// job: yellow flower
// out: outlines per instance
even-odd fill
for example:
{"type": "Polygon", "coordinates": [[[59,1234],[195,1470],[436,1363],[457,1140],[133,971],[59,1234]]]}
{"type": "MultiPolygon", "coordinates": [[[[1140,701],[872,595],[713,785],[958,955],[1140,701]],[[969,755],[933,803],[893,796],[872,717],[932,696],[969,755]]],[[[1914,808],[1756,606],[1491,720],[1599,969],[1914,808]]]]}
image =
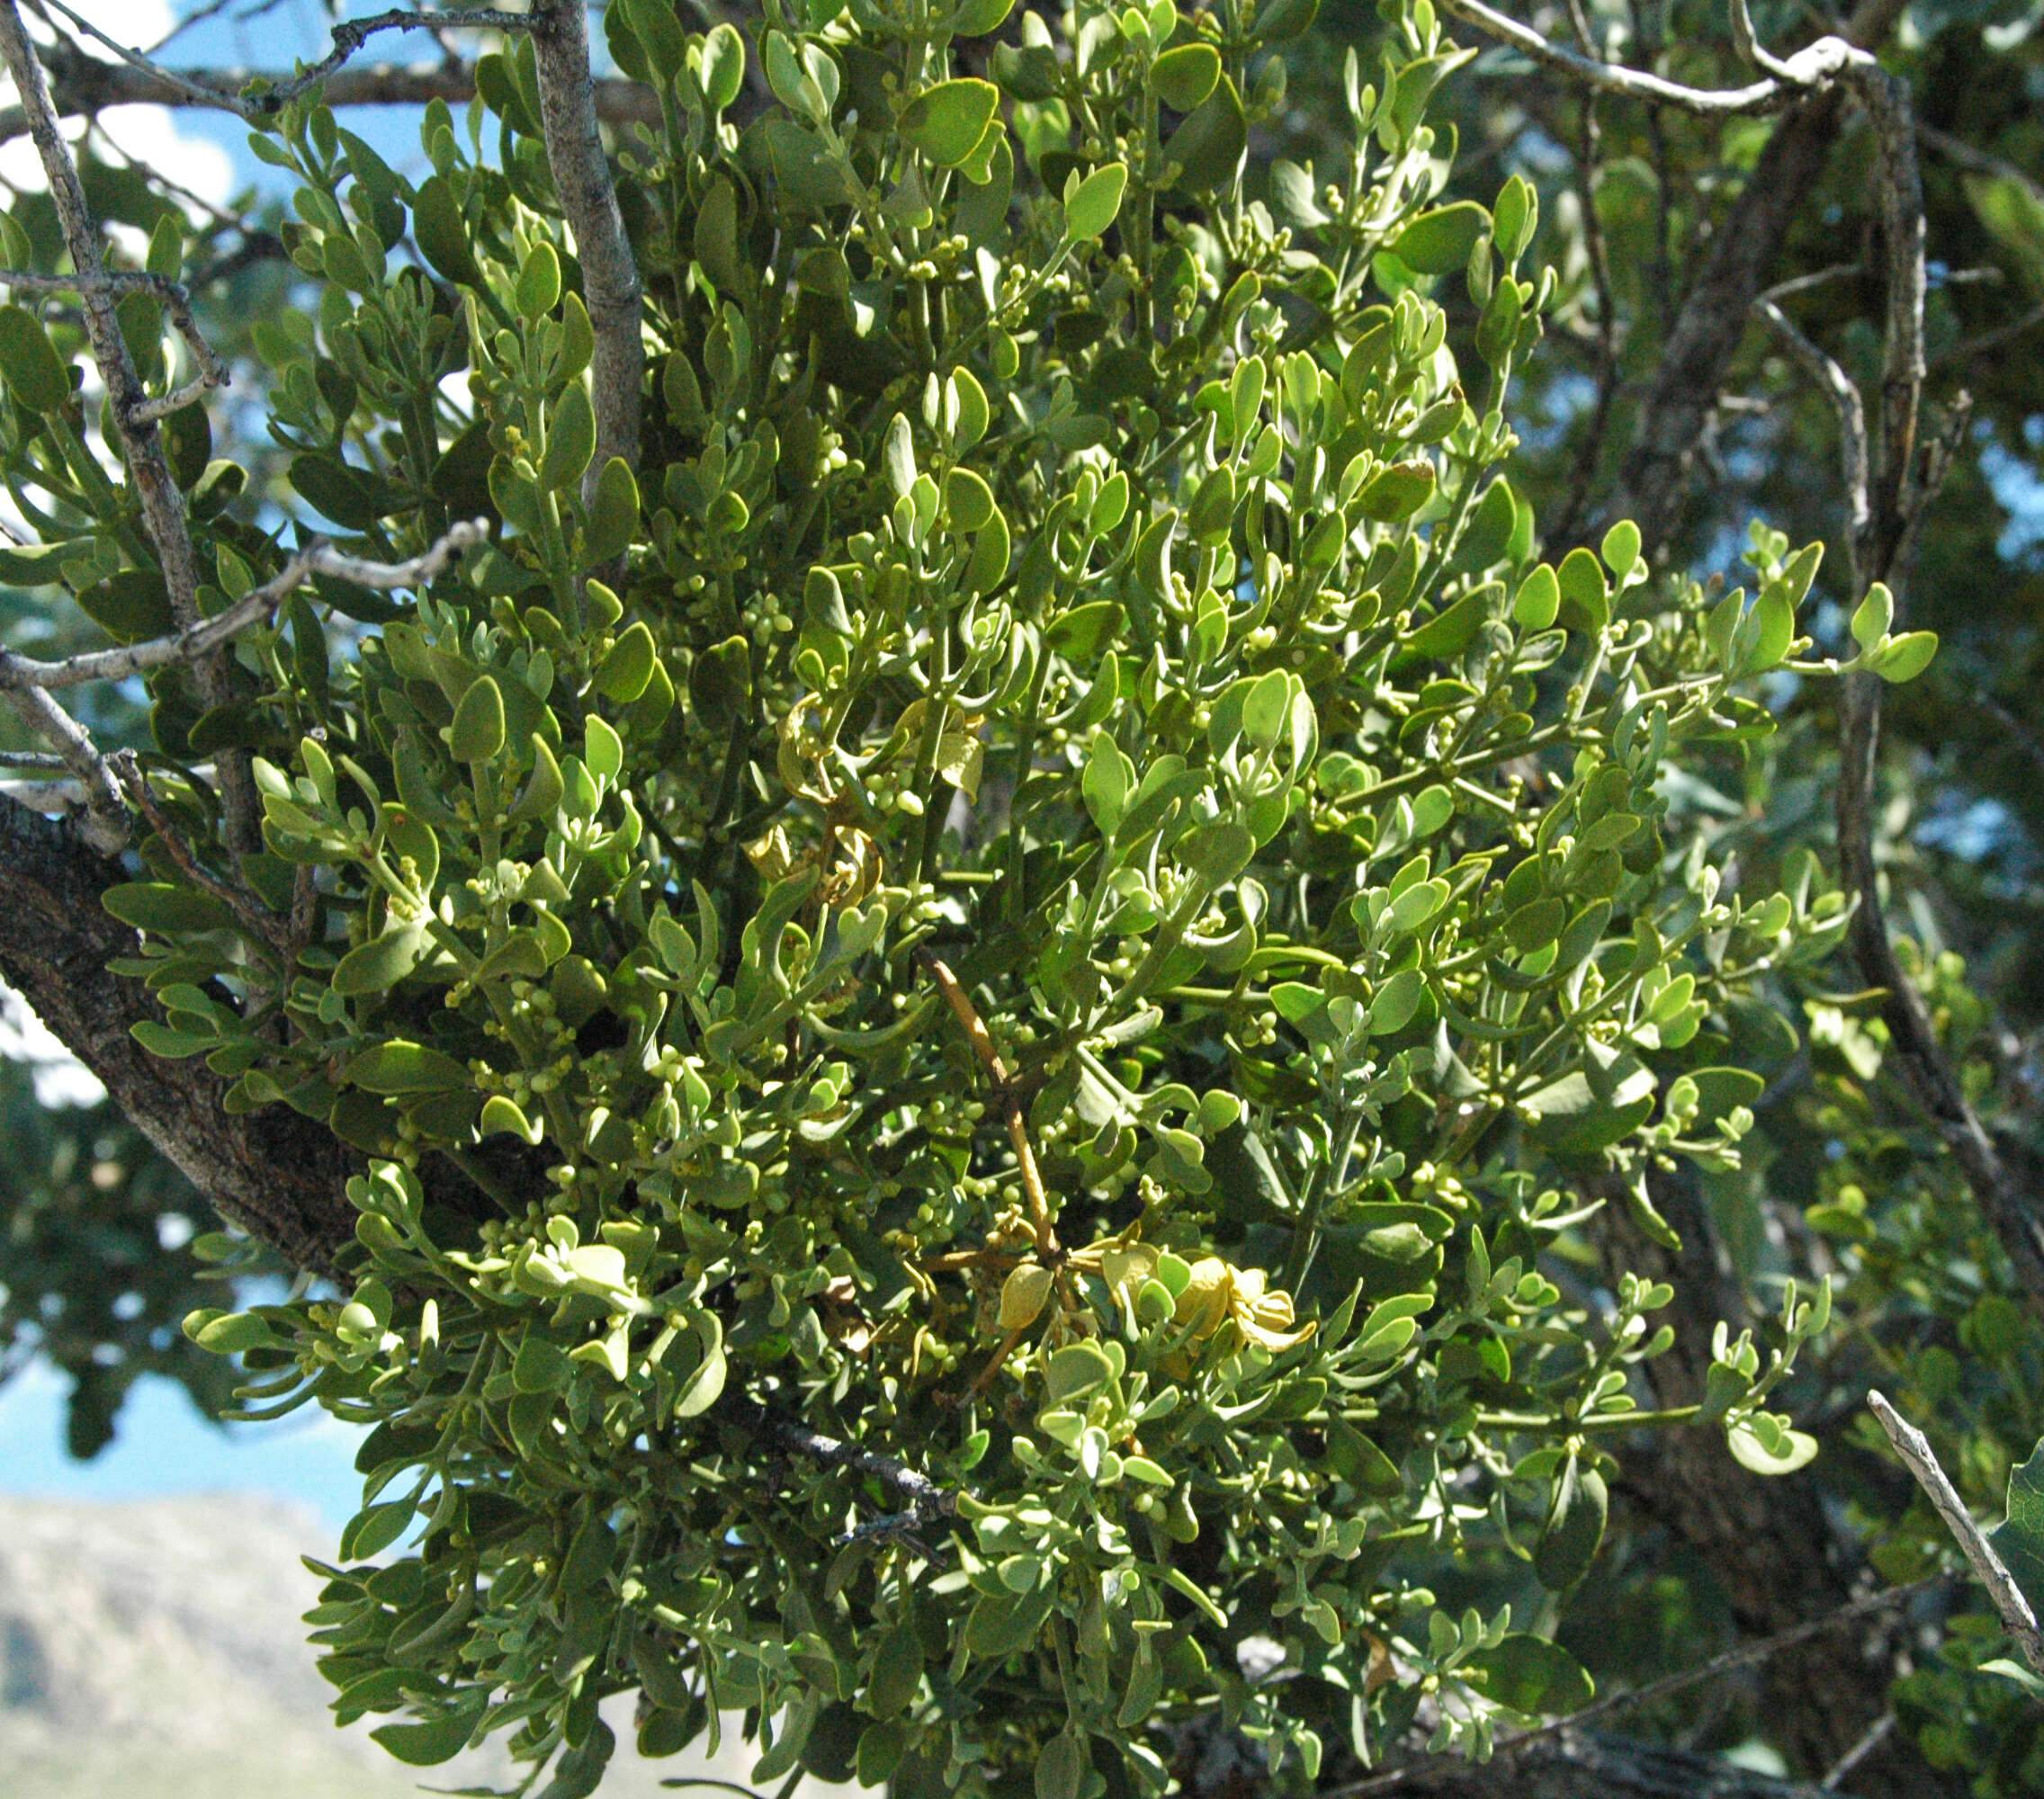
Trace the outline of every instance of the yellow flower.
{"type": "Polygon", "coordinates": [[[1260,1268],[1237,1269],[1217,1257],[1208,1257],[1193,1265],[1189,1280],[1179,1297],[1174,1316],[1179,1324],[1194,1324],[1194,1338],[1205,1341],[1231,1322],[1245,1339],[1275,1355],[1307,1340],[1317,1328],[1313,1321],[1295,1329],[1291,1295],[1266,1288],[1267,1275],[1260,1268]]]}

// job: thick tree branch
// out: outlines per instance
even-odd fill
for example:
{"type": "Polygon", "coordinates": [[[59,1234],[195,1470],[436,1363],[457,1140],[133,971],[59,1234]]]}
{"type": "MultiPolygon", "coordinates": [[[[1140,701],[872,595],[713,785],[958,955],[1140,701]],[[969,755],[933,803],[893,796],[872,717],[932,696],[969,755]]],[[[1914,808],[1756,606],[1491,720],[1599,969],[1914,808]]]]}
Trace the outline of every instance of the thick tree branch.
{"type": "Polygon", "coordinates": [[[166,1060],[151,1055],[130,1034],[132,1024],[161,1015],[142,982],[111,974],[108,962],[136,953],[136,934],[104,912],[99,898],[107,888],[130,878],[120,863],[99,855],[69,826],[0,797],[0,975],[102,1082],[122,1111],[227,1220],[272,1246],[300,1266],[327,1269],[336,1249],[352,1240],[354,1213],[344,1188],[358,1160],[324,1124],[277,1105],[238,1117],[225,1114],[220,1104],[229,1082],[208,1070],[202,1059],[166,1060]]]}
{"type": "MultiPolygon", "coordinates": [[[[1712,242],[1712,247],[1676,316],[1603,516],[1634,518],[1649,546],[1664,543],[1675,527],[1684,477],[1747,327],[1753,303],[1765,287],[1789,229],[1811,195],[1839,139],[1844,96],[1836,85],[1797,103],[1779,123],[1712,242]]],[[[1903,0],[1861,0],[1841,34],[1849,43],[1871,50],[1887,39],[1904,9],[1903,0]]]]}
{"type": "Polygon", "coordinates": [[[576,244],[595,340],[592,370],[592,396],[597,425],[596,450],[587,476],[587,492],[610,458],[621,458],[635,469],[639,459],[640,416],[644,364],[640,273],[627,239],[602,139],[591,81],[587,13],[580,0],[539,0],[531,14],[530,35],[535,53],[544,139],[557,193],[576,244]]]}

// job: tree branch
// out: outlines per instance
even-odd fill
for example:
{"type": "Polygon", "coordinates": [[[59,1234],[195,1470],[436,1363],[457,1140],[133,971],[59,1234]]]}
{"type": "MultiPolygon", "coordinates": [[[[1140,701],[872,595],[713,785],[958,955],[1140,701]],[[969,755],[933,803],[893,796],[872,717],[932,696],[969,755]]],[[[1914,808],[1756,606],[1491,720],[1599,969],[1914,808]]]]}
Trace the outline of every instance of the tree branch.
{"type": "MultiPolygon", "coordinates": [[[[235,102],[240,89],[254,85],[273,91],[296,78],[278,70],[192,69],[177,73],[109,63],[75,54],[51,57],[52,96],[60,116],[70,117],[129,104],[155,104],[175,108],[200,106],[240,112],[235,102]]],[[[376,65],[344,68],[326,80],[322,99],[336,109],[361,106],[418,106],[436,98],[458,107],[475,97],[473,66],[443,63],[417,67],[376,65]]],[[[613,126],[659,123],[659,97],[650,86],[616,77],[605,77],[593,84],[596,116],[613,126]]],[[[19,105],[0,109],[0,144],[29,134],[27,110],[19,105]]]]}
{"type": "Polygon", "coordinates": [[[2044,1675],[2044,1637],[2031,1607],[2002,1559],[1974,1518],[1942,1469],[1924,1436],[1904,1419],[1879,1392],[1869,1392],[1868,1403],[1896,1451],[1954,1536],[1969,1566],[1986,1590],[1997,1614],[2032,1670],[2044,1675]]]}
{"type": "Polygon", "coordinates": [[[359,1160],[324,1124],[279,1105],[236,1117],[221,1110],[229,1080],[211,1072],[202,1058],[167,1061],[149,1054],[130,1033],[132,1024],[161,1016],[157,1002],[141,982],[108,972],[109,961],[135,953],[136,934],[106,913],[99,900],[105,889],[130,878],[119,862],[100,855],[73,827],[0,797],[0,974],[62,1043],[100,1079],[122,1111],[228,1221],[271,1245],[299,1266],[327,1270],[338,1248],[353,1240],[354,1213],[344,1188],[359,1160]]]}
{"type": "MultiPolygon", "coordinates": [[[[59,130],[46,76],[23,25],[16,0],[0,0],[0,51],[21,100],[76,273],[87,339],[109,397],[121,450],[148,537],[158,557],[173,615],[181,627],[199,622],[197,562],[184,506],[156,421],[143,411],[149,400],[121,329],[100,250],[99,234],[75,163],[59,130]]],[[[247,753],[231,750],[220,757],[219,773],[229,846],[237,855],[256,853],[262,846],[247,753]]],[[[217,656],[198,665],[198,685],[207,706],[218,706],[232,699],[230,671],[217,656]]]]}
{"type": "Polygon", "coordinates": [[[1821,90],[1849,67],[1870,59],[1858,44],[1840,36],[1824,36],[1786,59],[1769,59],[1775,71],[1760,81],[1737,89],[1710,90],[1690,87],[1649,72],[1603,61],[1553,43],[1541,33],[1494,10],[1481,0],[1440,0],[1440,10],[1546,65],[1602,91],[1708,117],[1746,115],[1782,110],[1809,91],[1821,90]]]}
{"type": "MultiPolygon", "coordinates": [[[[180,282],[147,272],[102,270],[94,284],[113,294],[147,291],[161,302],[167,316],[192,354],[200,373],[166,396],[143,398],[130,405],[126,418],[137,426],[155,422],[182,408],[206,391],[232,385],[230,371],[198,327],[188,290],[180,282]]],[[[0,283],[19,291],[47,293],[82,293],[89,280],[82,275],[50,275],[0,268],[0,283]]]]}
{"type": "Polygon", "coordinates": [[[543,134],[554,184],[576,244],[595,340],[592,365],[592,397],[597,426],[596,447],[585,480],[585,495],[591,492],[604,465],[614,456],[638,467],[643,356],[641,276],[628,242],[603,143],[592,86],[587,14],[581,0],[535,0],[529,28],[536,60],[543,134]]]}
{"type": "MultiPolygon", "coordinates": [[[[1796,104],[1777,127],[1712,241],[1710,252],[1674,319],[1604,516],[1634,518],[1650,547],[1665,542],[1674,528],[1684,476],[1744,336],[1753,301],[1762,291],[1791,226],[1811,195],[1839,139],[1843,97],[1838,84],[1796,104]]],[[[1861,0],[1842,31],[1848,42],[1871,51],[1887,38],[1904,9],[1904,0],[1861,0]]]]}

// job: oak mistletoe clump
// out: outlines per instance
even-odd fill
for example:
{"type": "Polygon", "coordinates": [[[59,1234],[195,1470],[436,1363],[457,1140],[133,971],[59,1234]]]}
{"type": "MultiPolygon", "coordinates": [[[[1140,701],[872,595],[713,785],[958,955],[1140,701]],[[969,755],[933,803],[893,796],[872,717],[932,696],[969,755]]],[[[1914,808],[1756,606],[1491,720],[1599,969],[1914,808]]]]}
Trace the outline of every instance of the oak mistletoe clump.
{"type": "Polygon", "coordinates": [[[418,1766],[501,1732],[555,1799],[592,1792],[614,1746],[598,1702],[635,1690],[639,1749],[662,1756],[744,1723],[762,1786],[802,1771],[922,1799],[1162,1795],[1201,1732],[1238,1733],[1287,1793],[1421,1734],[1466,1754],[1591,1696],[1552,1618],[1597,1561],[1621,1438],[1702,1428],[1756,1474],[1793,1472],[1817,1449],[1771,1401],[1831,1296],[1788,1281],[1769,1332],[1720,1330],[1700,1402],[1642,1405],[1669,1284],[1595,1268],[1583,1232],[1610,1214],[1641,1244],[1674,1245],[1648,1177],[1736,1167],[1782,1025],[1778,977],[1833,954],[1854,906],[1806,850],[1773,884],[1727,878],[1719,819],[1688,779],[1756,753],[1784,675],[1914,676],[1933,650],[1875,585],[1851,619],[1855,660],[1814,656],[1799,614],[1821,553],[1756,525],[1746,592],[1651,567],[1629,523],[1552,554],[1513,476],[1512,387],[1555,300],[1529,182],[1445,202],[1455,145],[1428,108],[1462,63],[1428,0],[1382,0],[1383,67],[1348,65],[1338,166],[1251,162],[1313,0],[1010,13],[1011,0],[814,0],[694,32],[667,0],[613,0],[600,21],[615,68],[659,100],[604,153],[559,76],[580,8],[510,18],[464,112],[428,105],[415,180],[338,123],[316,82],[249,99],[255,153],[294,184],[283,242],[309,301],[258,323],[270,447],[228,461],[165,344],[184,267],[175,228],[100,308],[133,350],[131,397],[80,389],[92,320],[25,291],[0,316],[0,459],[43,544],[0,553],[9,580],[65,589],[115,646],[92,672],[146,680],[156,748],[81,774],[107,848],[137,805],[136,866],[103,897],[158,1014],[133,1029],[150,1053],[229,1078],[229,1114],[291,1115],[333,1139],[354,1220],[283,1302],[193,1314],[198,1344],[240,1358],[239,1417],[316,1406],[364,1427],[365,1492],[309,1618],[339,1714],[418,1766]],[[168,483],[143,506],[84,446],[87,430],[157,439],[168,483]],[[238,500],[259,459],[282,468],[281,509],[238,500]],[[1517,1598],[1451,1602],[1472,1565],[1517,1598]]]}

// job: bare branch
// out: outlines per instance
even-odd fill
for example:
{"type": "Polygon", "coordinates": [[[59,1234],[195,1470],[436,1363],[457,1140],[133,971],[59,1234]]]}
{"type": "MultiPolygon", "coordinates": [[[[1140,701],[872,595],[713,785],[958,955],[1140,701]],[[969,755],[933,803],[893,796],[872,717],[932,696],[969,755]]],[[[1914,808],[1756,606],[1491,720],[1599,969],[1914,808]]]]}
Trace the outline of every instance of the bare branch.
{"type": "MultiPolygon", "coordinates": [[[[153,69],[142,70],[72,54],[52,69],[53,100],[62,116],[72,116],[121,105],[143,103],[178,107],[198,105],[239,112],[236,100],[240,90],[253,85],[271,92],[297,77],[282,71],[187,69],[174,82],[153,69]],[[187,86],[208,96],[201,101],[186,97],[187,86]]],[[[327,79],[321,96],[329,107],[417,106],[437,98],[458,107],[472,99],[477,89],[471,65],[441,63],[419,67],[377,65],[345,67],[327,79]]],[[[660,122],[658,94],[644,85],[613,76],[594,83],[594,100],[598,118],[611,125],[660,122]]],[[[0,108],[0,143],[28,134],[29,123],[24,107],[0,108]]]]}
{"type": "Polygon", "coordinates": [[[1494,10],[1481,0],[1440,0],[1442,11],[1535,59],[1601,90],[1704,116],[1744,115],[1778,111],[1810,92],[1824,89],[1845,71],[1872,61],[1867,52],[1841,36],[1824,36],[1786,59],[1768,58],[1774,72],[1762,80],[1739,89],[1708,90],[1689,87],[1648,72],[1603,61],[1551,42],[1540,32],[1494,10]]]}
{"type": "Polygon", "coordinates": [[[2032,1670],[2044,1675],[2044,1635],[2027,1598],[1944,1472],[1925,1437],[1902,1418],[1880,1392],[1869,1391],[1867,1401],[1895,1450],[1951,1532],[1972,1571],[1984,1586],[2005,1630],[2013,1637],[2032,1670]]]}
{"type": "MultiPolygon", "coordinates": [[[[101,253],[99,234],[76,165],[59,130],[45,72],[23,26],[17,0],[0,0],[0,50],[23,108],[76,275],[87,339],[112,403],[117,435],[147,533],[157,554],[174,620],[183,628],[199,622],[197,562],[182,498],[170,470],[163,439],[154,419],[139,413],[148,398],[123,338],[101,253]]],[[[220,783],[229,843],[240,855],[261,848],[255,792],[246,752],[231,752],[221,757],[220,783]]],[[[232,698],[229,671],[215,658],[197,669],[201,696],[210,707],[232,698]]]]}
{"type": "Polygon", "coordinates": [[[74,28],[114,54],[128,67],[170,90],[181,103],[229,111],[251,122],[271,115],[340,69],[372,35],[388,31],[426,30],[436,33],[452,29],[515,31],[530,29],[534,22],[526,14],[485,10],[447,15],[399,7],[367,18],[342,21],[334,26],[329,53],[293,76],[278,79],[251,96],[167,68],[139,49],[123,45],[61,0],[41,0],[41,4],[63,16],[74,28]]]}
{"type": "Polygon", "coordinates": [[[457,524],[419,556],[398,564],[372,562],[342,554],[319,539],[292,557],[280,573],[217,614],[166,636],[110,649],[84,652],[57,662],[40,661],[0,648],[0,690],[12,693],[67,688],[96,681],[122,679],[170,665],[194,663],[219,649],[246,628],[270,617],[279,604],[310,575],[325,575],[382,591],[425,586],[466,549],[487,539],[487,522],[480,519],[457,524]]]}
{"type": "Polygon", "coordinates": [[[582,0],[536,0],[529,26],[536,63],[543,134],[554,185],[575,242],[593,331],[592,395],[597,426],[596,448],[585,479],[587,495],[612,457],[638,467],[641,392],[644,369],[641,282],[626,235],[605,150],[592,88],[587,21],[582,0]]]}
{"type": "Polygon", "coordinates": [[[536,29],[538,15],[492,10],[468,11],[458,13],[423,13],[410,8],[395,8],[380,14],[336,23],[328,54],[297,76],[261,92],[247,103],[250,118],[272,114],[341,68],[372,35],[387,31],[425,30],[435,33],[454,30],[528,31],[536,29]]]}
{"type": "Polygon", "coordinates": [[[200,373],[166,395],[139,398],[128,408],[128,420],[138,425],[151,423],[171,415],[209,390],[231,385],[231,373],[198,327],[188,290],[181,283],[160,275],[141,272],[103,270],[92,281],[82,275],[49,275],[0,268],[0,283],[19,291],[50,293],[83,292],[89,283],[113,293],[148,291],[157,298],[199,366],[200,373]]]}
{"type": "Polygon", "coordinates": [[[1797,362],[1830,399],[1839,421],[1840,452],[1850,527],[1847,550],[1852,570],[1849,586],[1856,595],[1863,589],[1858,568],[1860,547],[1872,523],[1868,441],[1863,399],[1857,386],[1840,365],[1792,323],[1769,296],[1762,296],[1753,309],[1773,327],[1797,362]]]}
{"type": "Polygon", "coordinates": [[[126,846],[129,837],[129,822],[121,786],[85,730],[48,691],[34,686],[6,689],[5,699],[30,729],[52,746],[80,784],[85,809],[81,829],[85,839],[96,852],[112,855],[126,846]]]}

